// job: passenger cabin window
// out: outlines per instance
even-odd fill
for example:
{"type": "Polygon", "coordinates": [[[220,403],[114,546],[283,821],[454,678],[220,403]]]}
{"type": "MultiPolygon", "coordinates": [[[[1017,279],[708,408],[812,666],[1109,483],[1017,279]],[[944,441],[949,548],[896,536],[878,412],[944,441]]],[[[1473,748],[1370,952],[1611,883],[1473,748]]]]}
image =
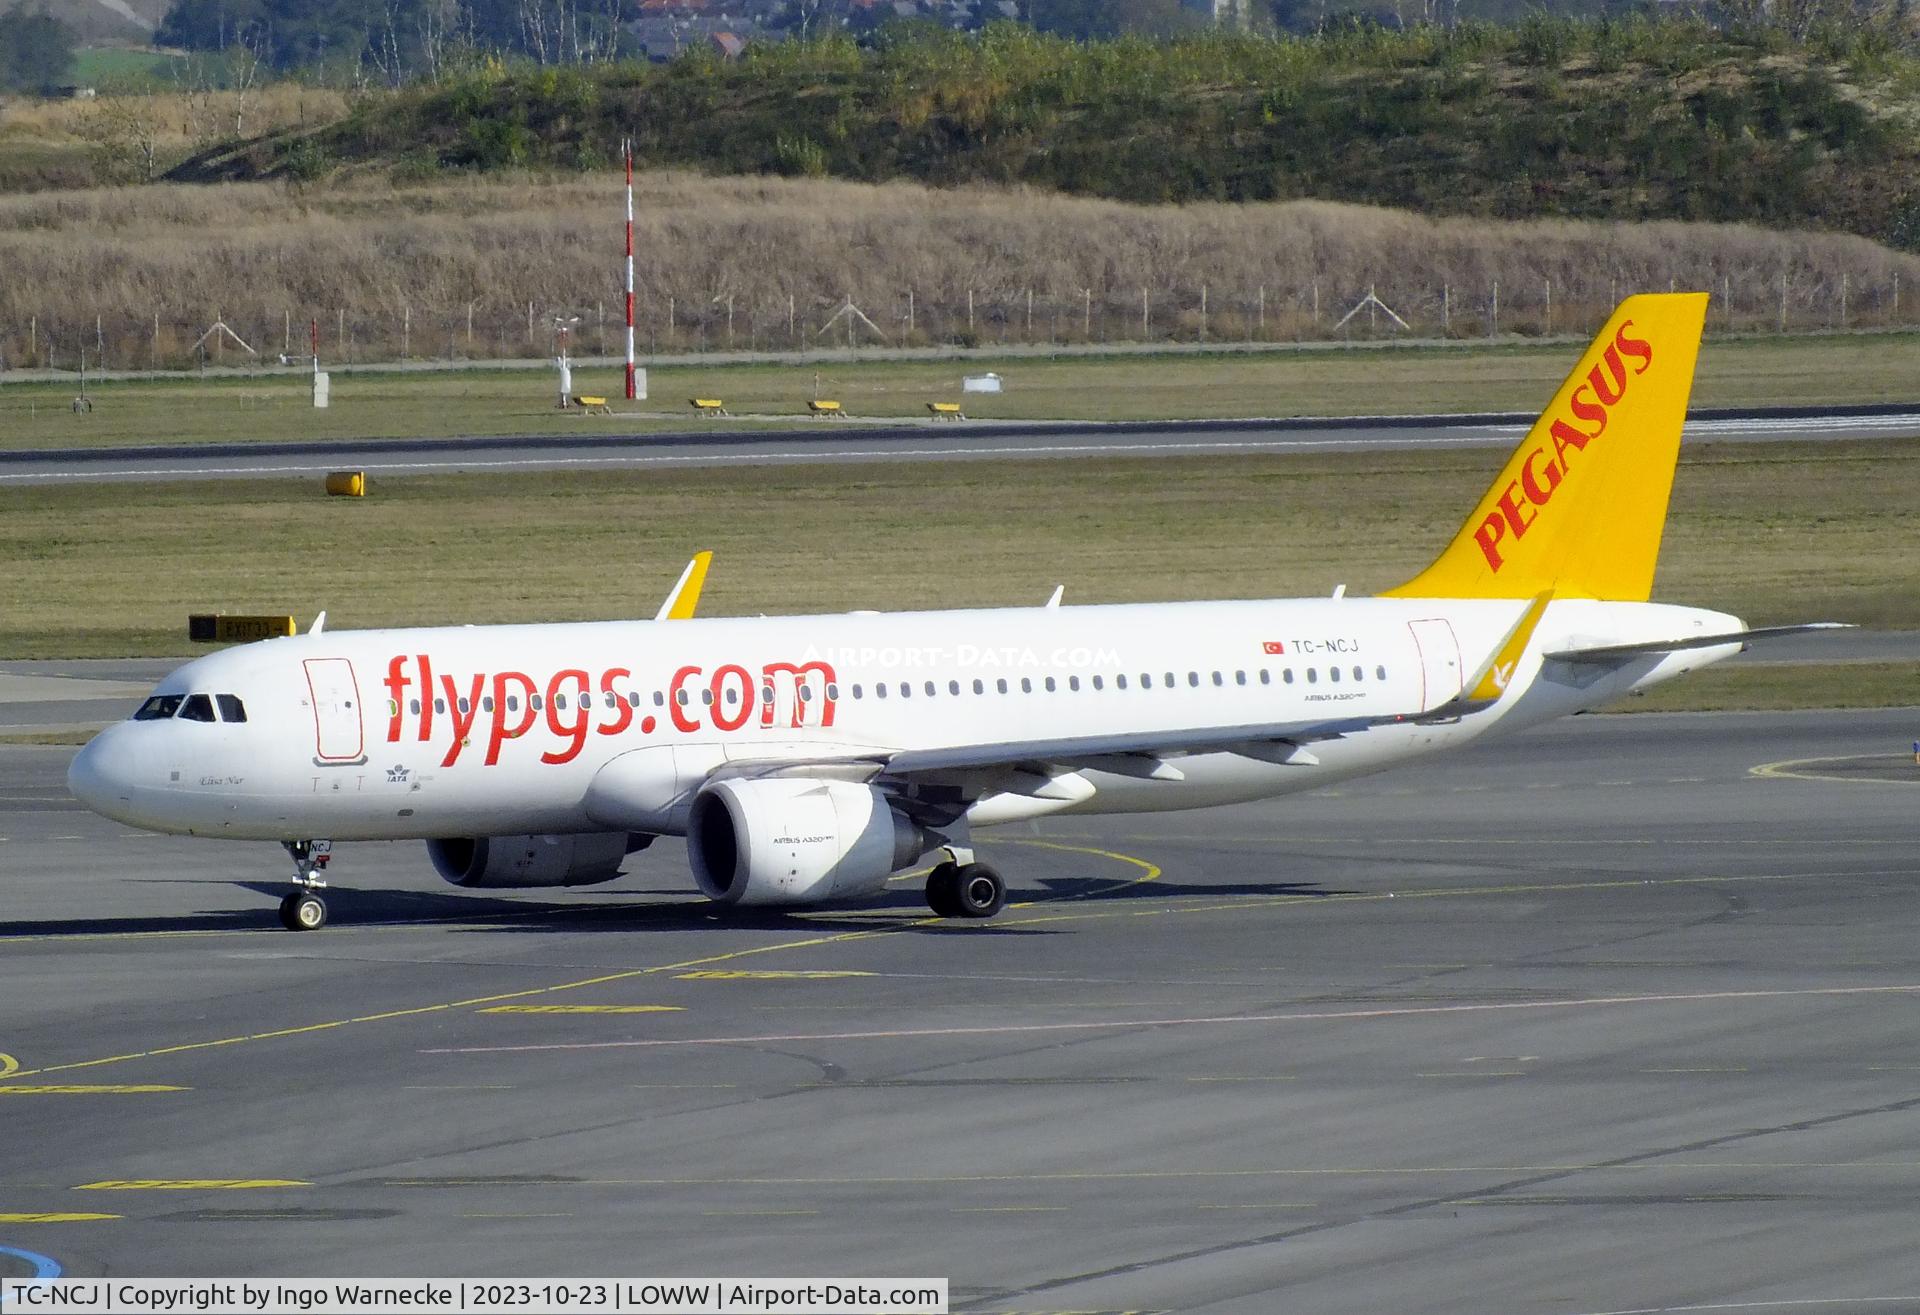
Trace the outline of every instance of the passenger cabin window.
{"type": "Polygon", "coordinates": [[[216,720],[215,712],[210,695],[204,694],[192,694],[187,697],[181,707],[179,715],[182,719],[192,720],[200,722],[212,722],[216,720]]]}
{"type": "Polygon", "coordinates": [[[134,720],[151,720],[170,719],[175,716],[186,696],[175,694],[150,696],[134,714],[134,720]]]}
{"type": "MultiPolygon", "coordinates": [[[[215,697],[222,721],[232,723],[245,723],[248,719],[242,702],[238,697],[230,694],[220,694],[215,697]]],[[[420,710],[416,699],[413,709],[416,713],[420,710]]]]}

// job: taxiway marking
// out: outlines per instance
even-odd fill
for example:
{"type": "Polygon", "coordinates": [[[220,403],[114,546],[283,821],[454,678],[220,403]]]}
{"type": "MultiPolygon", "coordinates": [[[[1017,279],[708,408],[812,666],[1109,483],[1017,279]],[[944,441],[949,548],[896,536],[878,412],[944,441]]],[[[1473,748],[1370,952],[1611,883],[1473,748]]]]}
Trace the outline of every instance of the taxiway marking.
{"type": "Polygon", "coordinates": [[[621,1015],[672,1012],[682,1012],[684,1007],[660,1005],[502,1005],[482,1009],[477,1012],[488,1014],[616,1014],[621,1015]]]}
{"type": "Polygon", "coordinates": [[[314,1186],[311,1182],[300,1180],[270,1179],[148,1179],[144,1180],[105,1180],[76,1186],[73,1190],[133,1191],[156,1190],[244,1190],[301,1188],[314,1186]]]}
{"type": "MultiPolygon", "coordinates": [[[[715,954],[673,963],[481,997],[380,1012],[300,1026],[203,1041],[182,1043],[136,1052],[15,1071],[0,1078],[34,1076],[79,1070],[164,1056],[210,1050],[437,1013],[474,1009],[652,976],[673,974],[762,955],[846,943],[942,923],[942,918],[911,918],[887,927],[834,933],[715,954]]],[[[1144,860],[1126,858],[1158,874],[1158,870],[1144,860]]],[[[1081,852],[1104,854],[1108,852],[1088,849],[1081,852]]]]}
{"type": "Polygon", "coordinates": [[[57,1085],[26,1085],[0,1084],[0,1096],[43,1095],[107,1095],[172,1093],[192,1090],[183,1086],[155,1084],[57,1085]]]}
{"type": "MultiPolygon", "coordinates": [[[[831,1033],[798,1033],[489,1046],[427,1048],[421,1054],[483,1054],[864,1040],[887,1040],[950,1036],[989,1036],[1191,1027],[1216,1027],[1327,1021],[1361,1021],[1465,1014],[1631,1006],[1653,1004],[1920,994],[1920,983],[1888,986],[1808,988],[1635,995],[1543,1001],[1501,1001],[1467,1004],[1259,1014],[1143,1018],[1127,1020],[894,1029],[831,1033]]],[[[1496,1071],[1459,1074],[1423,1074],[1419,1076],[1521,1076],[1496,1071]]]]}
{"type": "Polygon", "coordinates": [[[868,977],[879,975],[870,971],[835,970],[696,970],[675,974],[675,980],[817,980],[868,977]]]}
{"type": "Polygon", "coordinates": [[[63,1267],[54,1259],[40,1254],[0,1244],[0,1255],[6,1255],[24,1261],[35,1269],[32,1278],[38,1280],[58,1279],[63,1273],[63,1267]]]}
{"type": "MultiPolygon", "coordinates": [[[[0,1213],[0,1223],[17,1224],[44,1224],[104,1221],[121,1219],[120,1215],[97,1213],[62,1212],[25,1212],[21,1213],[0,1213]]],[[[0,1248],[0,1252],[5,1252],[7,1248],[0,1248]]]]}
{"type": "MultiPolygon", "coordinates": [[[[1844,776],[1799,769],[1812,765],[1837,762],[1850,762],[1874,755],[1833,755],[1829,756],[1784,760],[1760,764],[1749,769],[1749,775],[1758,778],[1813,780],[1857,784],[1873,784],[1920,785],[1920,763],[1916,763],[1911,779],[1890,775],[1860,776],[1844,776]]],[[[1898,755],[1877,755],[1891,758],[1904,767],[1904,762],[1898,755]]]]}
{"type": "MultiPolygon", "coordinates": [[[[887,926],[826,934],[713,954],[692,959],[491,995],[384,1011],[292,1027],[160,1047],[147,1050],[18,1070],[9,1077],[39,1076],[338,1030],[357,1026],[533,999],[565,992],[792,951],[844,944],[944,924],[944,919],[914,917],[887,926]]],[[[1084,906],[1055,914],[1044,911],[1052,901],[1033,903],[1022,917],[1005,918],[963,929],[961,934],[989,935],[1032,926],[1111,919],[1237,913],[1403,899],[1410,901],[1520,894],[1583,894],[1598,891],[1668,886],[1749,884],[1803,879],[1804,873],[1680,877],[1659,879],[1627,878],[1587,882],[1518,883],[1424,891],[1359,894],[1254,896],[1176,907],[1122,909],[1084,906]]],[[[1152,869],[1150,862],[1128,856],[1129,861],[1152,869]]],[[[1082,852],[1101,854],[1113,852],[1088,849],[1082,852]]]]}

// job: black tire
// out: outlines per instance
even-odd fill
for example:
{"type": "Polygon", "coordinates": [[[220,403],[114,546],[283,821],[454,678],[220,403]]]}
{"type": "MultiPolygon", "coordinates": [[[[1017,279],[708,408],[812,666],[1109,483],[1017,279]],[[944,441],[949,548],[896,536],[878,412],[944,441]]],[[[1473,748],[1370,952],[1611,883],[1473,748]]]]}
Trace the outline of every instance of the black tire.
{"type": "Polygon", "coordinates": [[[958,916],[977,919],[993,918],[1004,907],[1006,899],[1006,888],[1003,880],[996,870],[983,864],[970,864],[958,868],[953,881],[958,916]]]}
{"type": "Polygon", "coordinates": [[[956,875],[958,866],[950,861],[937,864],[929,874],[926,886],[926,899],[929,907],[938,917],[949,918],[961,916],[956,875]]]}
{"type": "Polygon", "coordinates": [[[323,899],[311,891],[297,891],[283,898],[279,910],[281,922],[290,931],[313,931],[324,927],[328,919],[328,909],[323,899]]]}

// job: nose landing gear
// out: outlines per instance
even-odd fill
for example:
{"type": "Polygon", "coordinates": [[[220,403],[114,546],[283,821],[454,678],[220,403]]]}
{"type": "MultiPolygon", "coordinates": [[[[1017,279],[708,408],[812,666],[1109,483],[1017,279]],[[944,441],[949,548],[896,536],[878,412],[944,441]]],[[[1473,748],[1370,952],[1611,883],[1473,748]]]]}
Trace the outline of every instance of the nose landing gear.
{"type": "Polygon", "coordinates": [[[325,926],[328,918],[327,905],[318,892],[326,887],[325,879],[318,874],[324,871],[331,858],[331,840],[282,841],[297,870],[293,879],[296,889],[280,901],[279,914],[283,926],[292,931],[313,931],[325,926]]]}

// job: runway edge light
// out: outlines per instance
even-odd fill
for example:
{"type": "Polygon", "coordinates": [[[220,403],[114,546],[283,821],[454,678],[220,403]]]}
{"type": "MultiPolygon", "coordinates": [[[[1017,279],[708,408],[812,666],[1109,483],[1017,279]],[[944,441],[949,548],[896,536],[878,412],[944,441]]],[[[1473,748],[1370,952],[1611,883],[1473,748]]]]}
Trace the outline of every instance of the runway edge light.
{"type": "Polygon", "coordinates": [[[364,497],[366,492],[366,477],[364,471],[337,471],[327,474],[325,481],[325,491],[329,496],[350,497],[364,497]]]}

